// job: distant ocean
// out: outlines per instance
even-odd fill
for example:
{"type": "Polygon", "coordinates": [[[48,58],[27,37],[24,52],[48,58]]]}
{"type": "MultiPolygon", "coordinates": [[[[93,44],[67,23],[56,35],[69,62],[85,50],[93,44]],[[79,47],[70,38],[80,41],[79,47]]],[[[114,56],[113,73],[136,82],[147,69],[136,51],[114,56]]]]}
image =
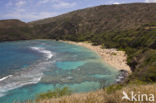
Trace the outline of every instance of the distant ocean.
{"type": "Polygon", "coordinates": [[[96,90],[102,86],[106,86],[110,85],[115,82],[116,78],[119,73],[116,69],[102,62],[101,58],[94,52],[86,48],[74,45],[56,41],[48,40],[31,40],[29,41],[6,42],[0,43],[0,103],[11,103],[15,101],[20,101],[22,102],[27,100],[31,100],[35,99],[36,95],[56,88],[60,88],[66,86],[70,88],[74,92],[86,92],[96,90]]]}

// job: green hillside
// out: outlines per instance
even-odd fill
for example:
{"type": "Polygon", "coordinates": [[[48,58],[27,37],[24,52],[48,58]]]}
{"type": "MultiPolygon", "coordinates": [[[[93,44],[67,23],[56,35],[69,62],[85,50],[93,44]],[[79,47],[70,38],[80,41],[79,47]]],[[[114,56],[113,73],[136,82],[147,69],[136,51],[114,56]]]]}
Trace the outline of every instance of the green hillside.
{"type": "Polygon", "coordinates": [[[10,41],[19,40],[23,40],[32,39],[33,37],[33,29],[25,23],[19,20],[13,19],[11,20],[0,20],[0,42],[5,41],[10,41]]]}
{"type": "Polygon", "coordinates": [[[90,37],[97,34],[102,33],[113,31],[118,31],[136,29],[142,27],[143,25],[156,23],[156,4],[146,4],[142,3],[142,4],[136,3],[137,4],[132,4],[112,5],[104,5],[91,8],[84,9],[75,11],[65,14],[55,17],[36,21],[28,23],[33,25],[36,32],[43,36],[47,38],[66,39],[74,39],[81,36],[90,37]]]}

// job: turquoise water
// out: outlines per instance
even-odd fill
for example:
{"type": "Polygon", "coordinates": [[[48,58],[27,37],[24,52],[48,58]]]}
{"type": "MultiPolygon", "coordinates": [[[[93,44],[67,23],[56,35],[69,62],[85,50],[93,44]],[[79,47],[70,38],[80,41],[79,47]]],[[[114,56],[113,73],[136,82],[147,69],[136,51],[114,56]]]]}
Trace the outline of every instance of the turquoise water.
{"type": "Polygon", "coordinates": [[[73,61],[75,62],[69,61],[70,62],[67,61],[65,62],[57,62],[56,65],[57,67],[63,69],[63,70],[67,70],[76,69],[76,68],[85,64],[85,61],[73,61]],[[72,64],[72,65],[71,66],[71,64],[72,64]]]}
{"type": "Polygon", "coordinates": [[[107,64],[102,62],[100,57],[94,52],[86,48],[74,45],[56,41],[48,40],[31,40],[29,41],[8,42],[0,43],[0,103],[11,103],[15,101],[19,101],[23,102],[27,100],[31,100],[35,99],[38,94],[57,88],[61,88],[65,86],[69,87],[73,92],[86,92],[96,90],[103,86],[107,86],[115,82],[116,78],[119,73],[117,70],[107,64]]]}

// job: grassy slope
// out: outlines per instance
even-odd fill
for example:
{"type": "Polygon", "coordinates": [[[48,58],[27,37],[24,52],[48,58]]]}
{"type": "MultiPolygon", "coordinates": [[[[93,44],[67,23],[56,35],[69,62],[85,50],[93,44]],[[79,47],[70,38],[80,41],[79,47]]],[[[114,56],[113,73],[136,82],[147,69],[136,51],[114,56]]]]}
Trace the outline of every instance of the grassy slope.
{"type": "MultiPolygon", "coordinates": [[[[135,94],[139,94],[138,92],[140,92],[140,94],[146,94],[149,96],[149,94],[154,94],[156,99],[156,94],[155,90],[156,84],[149,84],[147,85],[129,85],[125,87],[121,88],[118,88],[120,87],[114,89],[112,88],[107,88],[103,90],[103,89],[93,92],[86,93],[80,94],[73,94],[69,96],[64,96],[59,98],[43,99],[39,100],[35,102],[33,102],[34,103],[133,103],[133,102],[126,101],[121,99],[123,95],[122,92],[125,91],[126,93],[131,93],[129,92],[134,91],[135,94]]],[[[128,94],[129,96],[130,97],[131,97],[130,94],[128,94]]],[[[26,102],[28,103],[32,103],[32,102],[26,102]]],[[[139,103],[140,102],[136,102],[134,103],[139,103]]]]}

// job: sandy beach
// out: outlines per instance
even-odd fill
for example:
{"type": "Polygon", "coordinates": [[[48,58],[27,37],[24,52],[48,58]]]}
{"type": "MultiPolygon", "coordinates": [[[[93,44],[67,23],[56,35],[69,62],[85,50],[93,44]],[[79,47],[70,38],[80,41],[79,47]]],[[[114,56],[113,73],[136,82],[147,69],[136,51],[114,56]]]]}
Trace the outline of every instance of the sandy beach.
{"type": "Polygon", "coordinates": [[[119,70],[124,70],[128,72],[130,74],[131,74],[131,70],[129,66],[127,64],[127,56],[125,52],[123,51],[119,51],[116,49],[104,49],[100,47],[102,46],[94,46],[90,43],[86,42],[80,42],[66,41],[62,41],[64,42],[77,45],[85,47],[90,49],[96,52],[102,59],[102,60],[113,67],[114,67],[119,70]]]}

